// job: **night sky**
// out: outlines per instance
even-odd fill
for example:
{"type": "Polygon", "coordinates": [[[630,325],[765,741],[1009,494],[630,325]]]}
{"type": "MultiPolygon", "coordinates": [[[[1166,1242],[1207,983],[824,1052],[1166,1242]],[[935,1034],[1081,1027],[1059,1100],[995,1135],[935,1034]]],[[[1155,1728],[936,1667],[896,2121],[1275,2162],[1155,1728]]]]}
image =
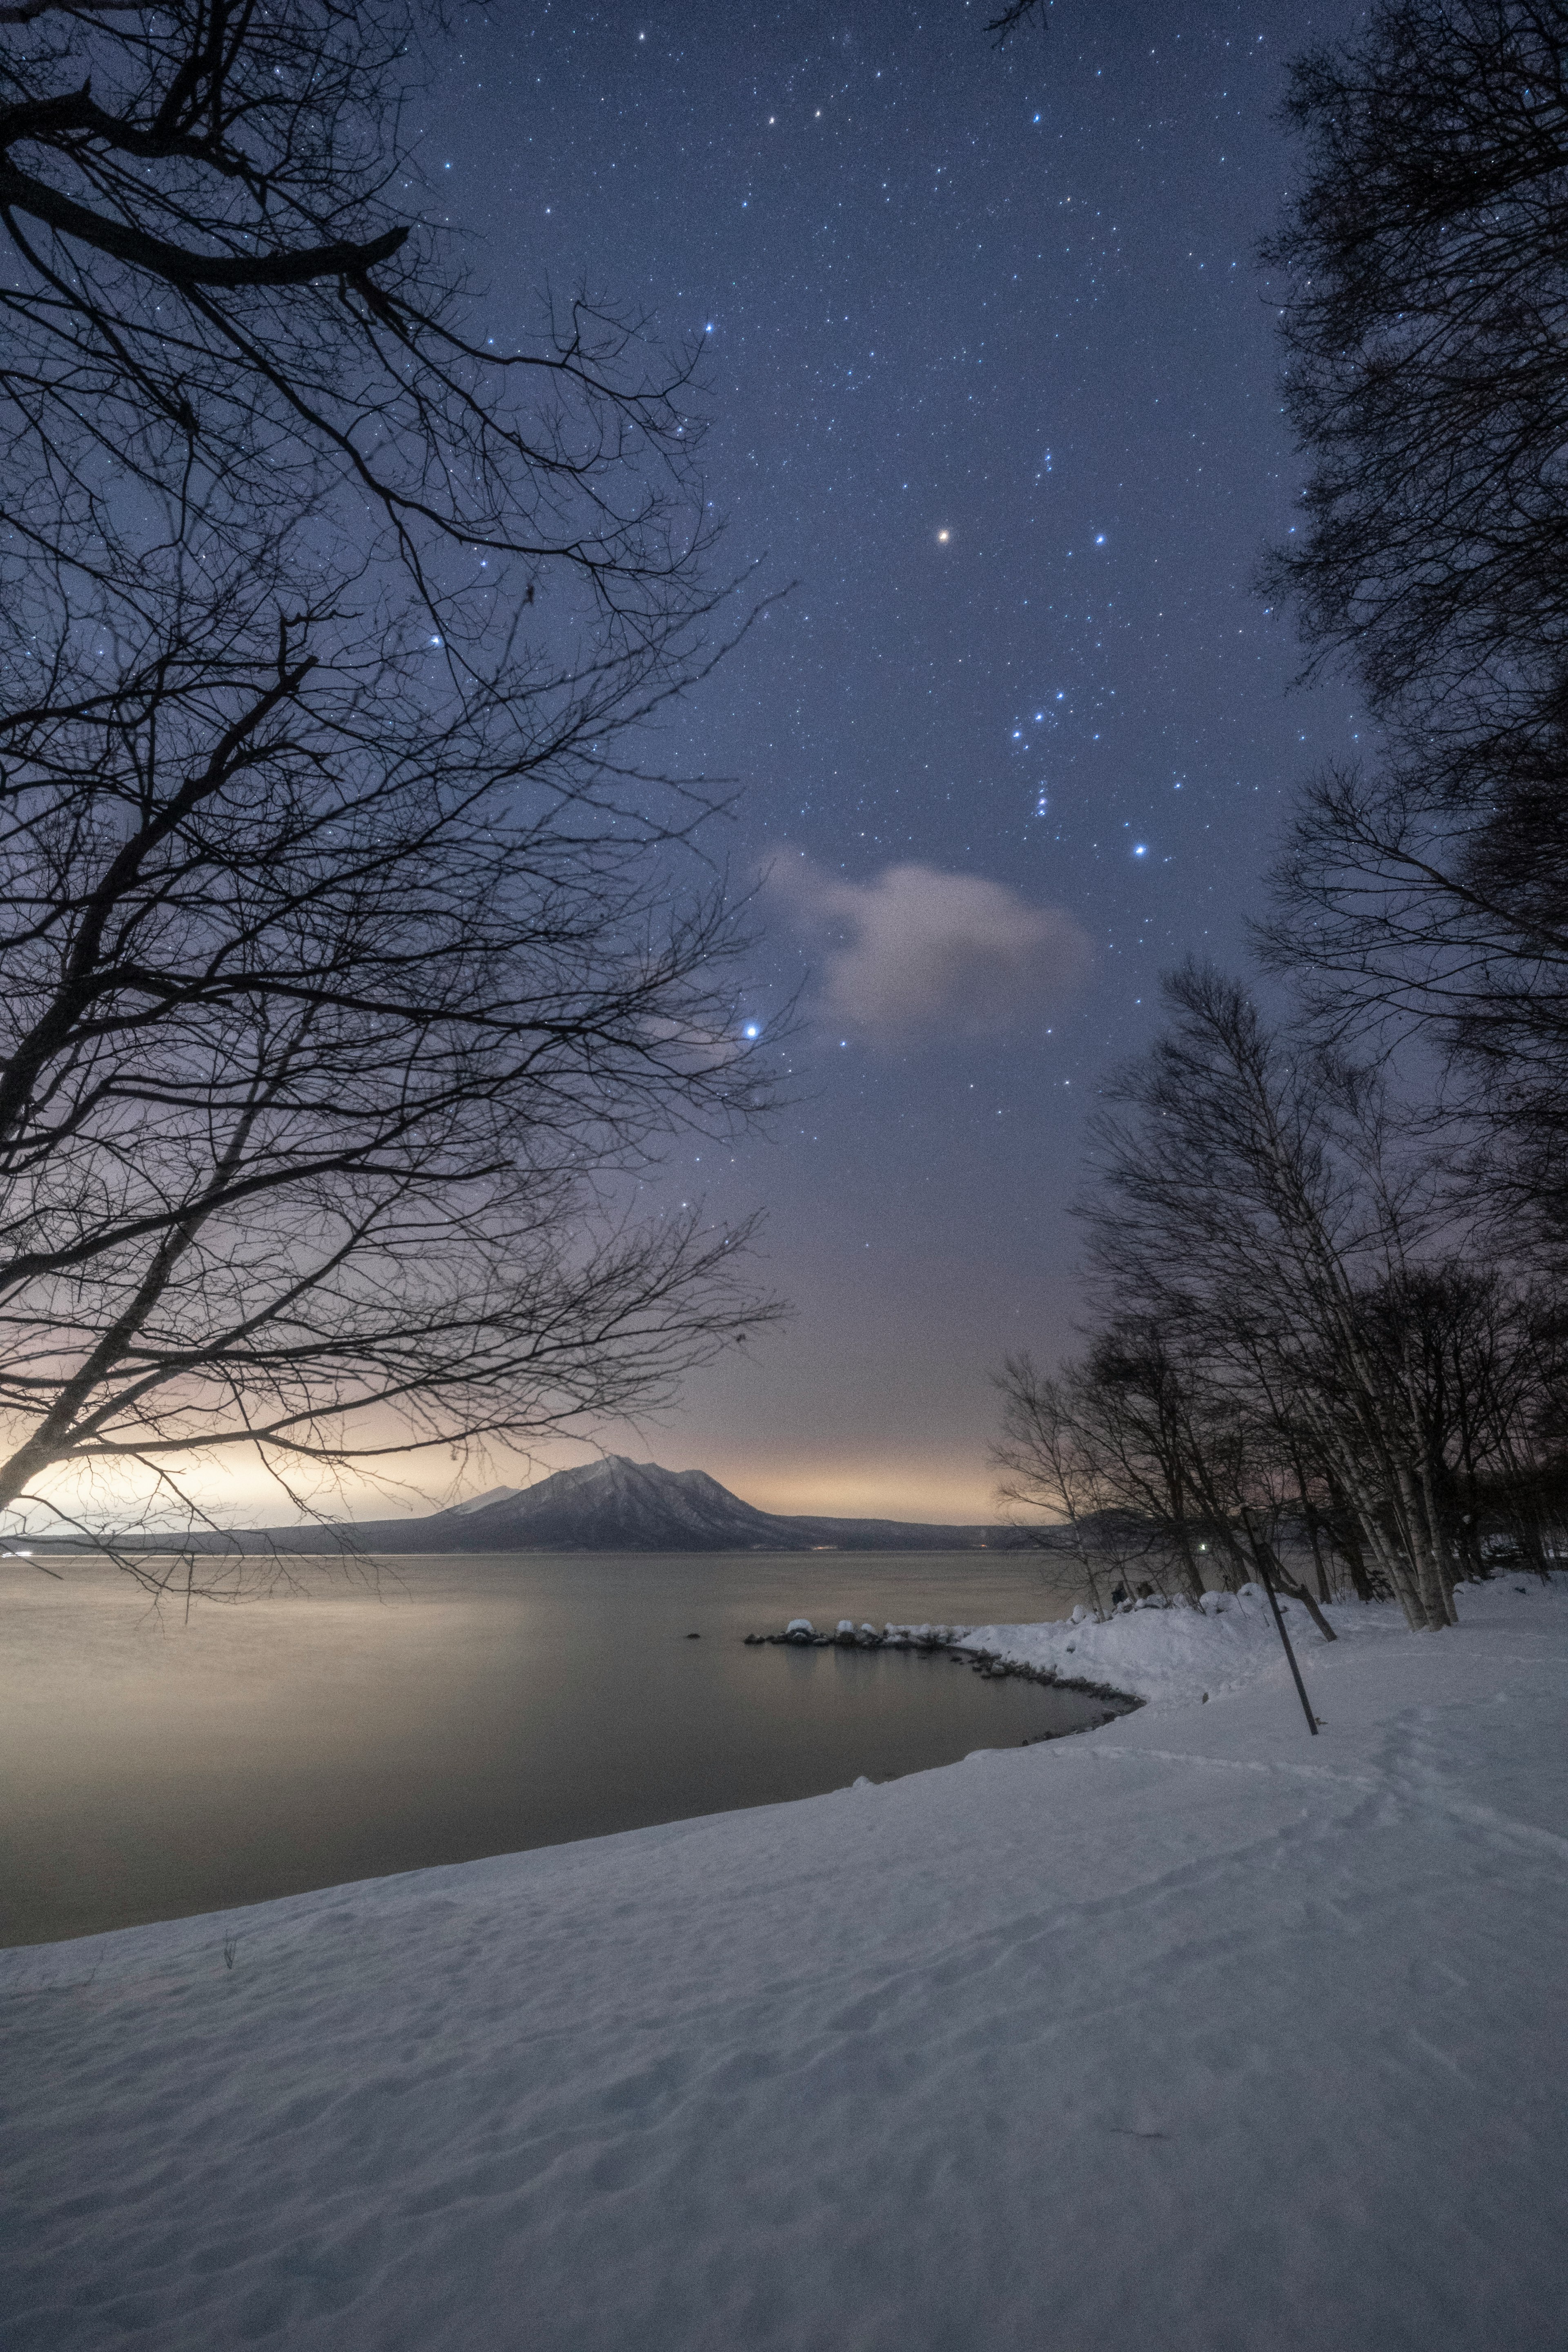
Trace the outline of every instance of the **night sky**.
{"type": "Polygon", "coordinates": [[[1280,410],[1272,309],[1253,257],[1291,182],[1292,150],[1273,118],[1290,56],[1351,26],[1353,11],[1059,0],[1049,24],[998,55],[983,28],[995,2],[750,9],[680,4],[499,10],[464,27],[463,68],[442,86],[426,151],[508,323],[539,284],[600,286],[676,333],[705,328],[707,491],[727,524],[723,562],[793,591],[672,726],[666,755],[743,788],[725,848],[739,880],[768,875],[747,1011],[763,1024],[804,982],[804,1019],[789,1053],[800,1106],[734,1156],[691,1144],[670,1171],[726,1216],[767,1206],[762,1275],[793,1303],[793,1321],[690,1382],[679,1413],[602,1441],[675,1467],[703,1466],[760,1506],[953,1518],[990,1516],[991,1370],[1007,1349],[1071,1344],[1076,1238],[1066,1209],[1099,1076],[1153,1034],[1158,971],[1193,948],[1235,961],[1291,782],[1356,735],[1353,690],[1290,691],[1298,655],[1288,619],[1263,611],[1251,584],[1261,544],[1288,528],[1298,475],[1280,410]]]}

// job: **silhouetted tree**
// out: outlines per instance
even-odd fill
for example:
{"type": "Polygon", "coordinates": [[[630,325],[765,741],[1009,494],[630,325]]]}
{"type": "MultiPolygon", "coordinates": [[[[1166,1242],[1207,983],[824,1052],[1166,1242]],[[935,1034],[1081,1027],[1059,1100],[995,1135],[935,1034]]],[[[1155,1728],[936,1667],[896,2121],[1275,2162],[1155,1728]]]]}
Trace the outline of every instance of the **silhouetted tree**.
{"type": "Polygon", "coordinates": [[[703,502],[689,468],[697,426],[687,404],[693,351],[661,357],[632,322],[586,296],[549,309],[528,342],[496,319],[479,328],[451,233],[432,222],[411,123],[446,40],[442,10],[416,0],[170,1],[161,7],[15,6],[0,9],[0,227],[9,256],[0,284],[0,511],[13,548],[66,551],[103,577],[145,560],[150,539],[202,526],[241,546],[265,537],[280,505],[318,502],[317,531],[344,534],[357,561],[379,530],[435,599],[496,583],[495,569],[515,562],[530,585],[555,578],[629,634],[658,633],[700,595],[703,502]]]}
{"type": "Polygon", "coordinates": [[[999,1473],[997,1499],[1012,1512],[1015,1523],[1040,1546],[1043,1559],[1056,1568],[1062,1590],[1086,1591],[1097,1615],[1108,1615],[1118,1580],[1126,1571],[1128,1535],[1137,1549],[1144,1548],[1110,1484],[1078,1406],[1076,1367],[1056,1376],[1042,1376],[1027,1351],[1008,1358],[994,1381],[1003,1399],[1002,1437],[991,1447],[991,1464],[999,1473]]]}
{"type": "Polygon", "coordinates": [[[480,327],[449,236],[430,225],[405,121],[446,36],[438,6],[184,0],[156,9],[85,5],[0,6],[0,1505],[23,1505],[51,1472],[128,1464],[169,1498],[198,1462],[249,1445],[296,1490],[350,1460],[543,1432],[652,1400],[758,1309],[735,1282],[736,1243],[690,1205],[639,1215],[636,1191],[677,1127],[727,1133],[759,1099],[728,992],[737,936],[695,835],[718,801],[641,761],[634,732],[716,658],[687,352],[664,359],[637,330],[586,299],[550,313],[531,342],[480,327]]]}
{"type": "Polygon", "coordinates": [[[1303,500],[1307,527],[1273,562],[1272,584],[1294,602],[1311,646],[1323,655],[1349,650],[1377,709],[1468,731],[1558,680],[1568,608],[1568,554],[1562,528],[1568,488],[1568,391],[1559,362],[1568,315],[1562,257],[1568,223],[1568,11],[1556,0],[1396,0],[1372,10],[1363,37],[1296,60],[1286,113],[1309,146],[1305,178],[1264,257],[1287,277],[1282,314],[1288,410],[1312,469],[1303,500]]]}
{"type": "Polygon", "coordinates": [[[1004,1436],[991,1457],[1005,1473],[1000,1496],[1032,1514],[1024,1524],[1056,1549],[1065,1570],[1075,1562],[1099,1609],[1115,1578],[1196,1602],[1214,1587],[1236,1589],[1260,1573],[1306,1605],[1328,1639],[1335,1637],[1311,1594],[1289,1571],[1280,1553],[1280,1534],[1295,1497],[1281,1475],[1283,1454],[1270,1419],[1152,1316],[1129,1314],[1092,1336],[1087,1352],[1046,1379],[1026,1354],[1009,1359],[997,1382],[1004,1396],[1004,1436]]]}
{"type": "Polygon", "coordinates": [[[1084,1208],[1105,1307],[1188,1334],[1217,1381],[1254,1411],[1271,1399],[1277,1423],[1288,1411],[1303,1451],[1332,1465],[1386,1578],[1417,1627],[1450,1622],[1453,1567],[1423,1501],[1418,1444],[1403,1392],[1368,1342],[1362,1292],[1439,1229],[1444,1204],[1429,1165],[1406,1157],[1390,1133],[1379,1091],[1353,1072],[1273,1034],[1238,983],[1190,964],[1166,984],[1174,1021],[1154,1048],[1112,1091],[1118,1106],[1096,1122],[1096,1170],[1101,1188],[1084,1208]]]}
{"type": "Polygon", "coordinates": [[[621,662],[564,702],[515,665],[456,690],[428,648],[361,632],[337,608],[291,612],[246,569],[225,586],[198,577],[139,638],[84,648],[68,614],[51,647],[11,648],[32,698],[0,712],[0,1507],[27,1502],[50,1470],[130,1464],[173,1496],[194,1463],[247,1447],[294,1489],[300,1471],[496,1436],[515,1441],[654,1398],[758,1312],[733,1274],[737,1234],[712,1230],[694,1205],[638,1216],[634,1187],[675,1125],[727,1132],[758,1099],[726,974],[737,933],[689,845],[704,808],[615,762],[642,713],[621,662]]]}
{"type": "MultiPolygon", "coordinates": [[[[1084,1355],[1044,1381],[1020,1359],[1005,1377],[1015,1487],[1059,1497],[1064,1459],[1079,1486],[1157,1531],[1178,1586],[1257,1570],[1282,1581],[1281,1547],[1311,1549],[1321,1600],[1343,1568],[1359,1593],[1396,1593],[1416,1628],[1451,1622],[1454,1582],[1502,1541],[1542,1563],[1562,1504],[1560,1291],[1539,1270],[1541,1239],[1568,1244],[1568,0],[1383,0],[1356,38],[1297,61],[1287,113],[1309,145],[1306,176],[1264,258],[1281,278],[1287,404],[1311,470],[1299,528],[1266,568],[1266,590],[1294,604],[1313,670],[1337,660],[1360,680],[1375,723],[1377,767],[1324,773],[1301,797],[1263,948],[1305,998],[1308,1020],[1274,1029],[1239,984],[1191,964],[1166,984],[1170,1024],[1149,1055],[1109,1087],[1085,1197],[1094,1308],[1084,1355]],[[1406,1087],[1411,1067],[1441,1086],[1417,1105],[1406,1087]]],[[[995,20],[999,37],[1038,12],[1027,1],[995,20]]]]}
{"type": "Polygon", "coordinates": [[[1009,0],[998,15],[988,22],[987,30],[995,37],[998,47],[1004,46],[1012,34],[1028,23],[1042,24],[1045,13],[1045,0],[1009,0]]]}
{"type": "Polygon", "coordinates": [[[1531,1211],[1559,1243],[1568,1232],[1568,395],[1561,362],[1568,301],[1561,258],[1568,228],[1568,11],[1555,0],[1402,0],[1373,10],[1364,37],[1298,61],[1287,113],[1308,141],[1309,170],[1266,258],[1282,274],[1287,404],[1310,467],[1304,524],[1269,566],[1269,588],[1295,604],[1314,664],[1339,657],[1353,665],[1384,734],[1376,770],[1329,772],[1307,792],[1277,882],[1279,911],[1266,950],[1307,982],[1323,1024],[1413,1026],[1437,1046],[1487,1121],[1492,1148],[1476,1170],[1512,1223],[1531,1211]]]}

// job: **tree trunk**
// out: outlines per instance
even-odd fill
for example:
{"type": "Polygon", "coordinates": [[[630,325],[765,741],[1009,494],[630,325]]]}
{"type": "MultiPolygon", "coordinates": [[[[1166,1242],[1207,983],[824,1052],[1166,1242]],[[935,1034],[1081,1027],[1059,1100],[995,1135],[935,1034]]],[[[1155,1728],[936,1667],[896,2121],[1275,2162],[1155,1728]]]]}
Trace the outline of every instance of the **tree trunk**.
{"type": "Polygon", "coordinates": [[[1408,1548],[1414,1563],[1421,1620],[1418,1630],[1445,1630],[1450,1622],[1441,1588],[1441,1581],[1432,1547],[1424,1524],[1425,1516],[1416,1481],[1407,1464],[1400,1464],[1397,1472],[1402,1514],[1407,1532],[1408,1548]]]}

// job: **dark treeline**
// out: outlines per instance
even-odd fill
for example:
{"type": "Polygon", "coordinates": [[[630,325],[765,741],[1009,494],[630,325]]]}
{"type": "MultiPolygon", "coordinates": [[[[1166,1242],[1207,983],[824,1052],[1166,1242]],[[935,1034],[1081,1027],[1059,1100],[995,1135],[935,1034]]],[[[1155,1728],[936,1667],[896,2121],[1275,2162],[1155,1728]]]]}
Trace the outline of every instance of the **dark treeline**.
{"type": "Polygon", "coordinates": [[[1567,1519],[1568,1216],[1568,399],[1560,355],[1568,318],[1568,5],[1414,0],[1375,9],[1356,41],[1297,60],[1286,115],[1307,148],[1303,183],[1264,254],[1281,300],[1287,404],[1309,469],[1301,526],[1265,567],[1264,591],[1294,608],[1312,672],[1335,664],[1356,676],[1380,745],[1375,762],[1322,772],[1302,787],[1258,939],[1269,1003],[1236,978],[1193,965],[1166,982],[1168,1025],[1150,1055],[1108,1087],[1083,1201],[1092,1304],[1082,1353],[1048,1377],[1023,1356],[1006,1365],[1000,1465],[1009,1499],[1067,1526],[1065,1551],[1099,1606],[1135,1581],[1179,1595],[1261,1576],[1312,1605],[1343,1594],[1397,1598],[1415,1629],[1451,1623],[1455,1583],[1510,1559],[1545,1573],[1567,1519]]]}

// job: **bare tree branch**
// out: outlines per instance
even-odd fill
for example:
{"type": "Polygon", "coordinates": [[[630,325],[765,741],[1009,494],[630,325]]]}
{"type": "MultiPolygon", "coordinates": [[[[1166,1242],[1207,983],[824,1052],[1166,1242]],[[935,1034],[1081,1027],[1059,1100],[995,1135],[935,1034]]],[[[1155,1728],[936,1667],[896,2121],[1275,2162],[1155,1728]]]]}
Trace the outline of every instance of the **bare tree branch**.
{"type": "Polygon", "coordinates": [[[665,1139],[684,1126],[726,1135],[755,1116],[768,1085],[744,1034],[731,974],[742,935],[696,851],[710,801],[620,761],[617,749],[678,678],[620,661],[565,689],[515,660],[457,688],[396,618],[369,635],[339,608],[280,610],[273,589],[242,572],[180,584],[109,662],[78,650],[78,616],[63,612],[53,645],[12,624],[10,675],[29,689],[0,712],[0,954],[6,981],[0,1023],[0,1507],[66,1468],[160,1465],[166,1479],[240,1446],[325,1470],[491,1437],[517,1444],[667,1397],[677,1375],[777,1311],[739,1279],[745,1230],[710,1226],[697,1204],[639,1212],[665,1139]]]}
{"type": "Polygon", "coordinates": [[[535,335],[480,325],[448,233],[421,216],[426,192],[402,120],[443,33],[439,8],[413,0],[299,0],[263,12],[236,0],[170,0],[169,6],[125,12],[49,11],[26,38],[0,39],[0,223],[15,265],[0,286],[0,509],[19,533],[85,561],[122,538],[128,562],[153,509],[250,546],[281,500],[316,501],[318,531],[334,523],[361,557],[369,510],[432,603],[493,595],[503,577],[476,575],[474,555],[520,563],[526,585],[581,589],[627,632],[658,627],[701,602],[699,555],[712,530],[693,467],[701,428],[691,402],[695,347],[660,353],[637,321],[587,296],[549,306],[535,335]]]}

